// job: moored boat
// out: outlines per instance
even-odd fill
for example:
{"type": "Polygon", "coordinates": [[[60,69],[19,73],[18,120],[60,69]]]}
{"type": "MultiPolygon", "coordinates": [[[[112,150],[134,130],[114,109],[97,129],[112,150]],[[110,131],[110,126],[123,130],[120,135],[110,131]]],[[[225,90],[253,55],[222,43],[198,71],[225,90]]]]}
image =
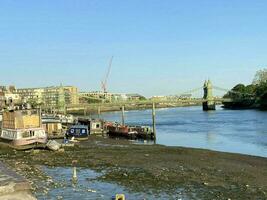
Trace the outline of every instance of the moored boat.
{"type": "Polygon", "coordinates": [[[89,133],[88,126],[82,125],[75,125],[71,126],[67,131],[66,134],[66,138],[69,139],[73,138],[77,140],[87,140],[89,135],[89,133]]]}
{"type": "Polygon", "coordinates": [[[5,111],[3,114],[2,128],[0,136],[0,140],[14,147],[23,147],[27,148],[27,146],[38,146],[38,144],[45,144],[47,141],[47,136],[44,129],[42,127],[42,123],[40,115],[40,111],[36,110],[12,110],[10,111],[5,111]]]}
{"type": "Polygon", "coordinates": [[[123,137],[129,139],[154,139],[154,135],[150,127],[148,126],[130,126],[118,124],[119,123],[106,122],[105,124],[105,128],[108,135],[112,137],[123,137]]]}

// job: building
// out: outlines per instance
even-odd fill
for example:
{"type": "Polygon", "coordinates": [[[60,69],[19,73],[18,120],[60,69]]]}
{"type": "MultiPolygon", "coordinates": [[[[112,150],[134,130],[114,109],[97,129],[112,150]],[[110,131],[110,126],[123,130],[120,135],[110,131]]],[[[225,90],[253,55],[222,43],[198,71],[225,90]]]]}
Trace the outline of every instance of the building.
{"type": "Polygon", "coordinates": [[[80,96],[87,97],[89,97],[99,99],[111,100],[112,99],[112,95],[114,94],[111,93],[99,91],[93,91],[91,92],[82,92],[81,91],[80,96]]]}
{"type": "Polygon", "coordinates": [[[17,89],[16,92],[20,97],[22,102],[36,102],[38,104],[42,104],[43,102],[43,100],[44,88],[23,88],[21,89],[17,89]]]}
{"type": "Polygon", "coordinates": [[[21,100],[20,96],[16,93],[16,89],[15,86],[0,86],[0,109],[1,109],[7,105],[8,104],[17,104],[21,102],[21,100]]]}
{"type": "Polygon", "coordinates": [[[142,100],[147,99],[143,96],[138,94],[128,94],[110,93],[98,91],[94,91],[92,92],[81,92],[79,93],[79,97],[80,103],[82,103],[89,102],[88,100],[90,99],[90,102],[112,102],[121,101],[133,100],[132,101],[138,100],[142,100]]]}
{"type": "Polygon", "coordinates": [[[50,107],[54,107],[58,108],[59,107],[63,107],[66,105],[73,104],[77,104],[79,103],[78,98],[78,88],[73,86],[51,86],[53,87],[33,88],[25,88],[17,89],[17,93],[21,98],[23,102],[33,102],[37,104],[41,104],[44,106],[50,107]]]}
{"type": "Polygon", "coordinates": [[[108,102],[112,101],[113,94],[111,93],[104,92],[98,91],[94,91],[90,92],[80,92],[79,94],[79,98],[80,100],[88,98],[86,99],[94,99],[104,101],[110,101],[108,102]]]}
{"type": "Polygon", "coordinates": [[[126,94],[128,100],[135,101],[145,100],[146,98],[143,96],[139,94],[126,94]]]}
{"type": "Polygon", "coordinates": [[[112,100],[115,101],[127,101],[128,99],[127,95],[125,94],[113,94],[112,96],[112,100]]]}
{"type": "Polygon", "coordinates": [[[192,98],[192,94],[183,94],[179,96],[179,99],[185,100],[190,99],[192,98]]]}
{"type": "Polygon", "coordinates": [[[169,98],[166,96],[153,96],[149,99],[153,100],[158,101],[165,101],[169,98]]]}

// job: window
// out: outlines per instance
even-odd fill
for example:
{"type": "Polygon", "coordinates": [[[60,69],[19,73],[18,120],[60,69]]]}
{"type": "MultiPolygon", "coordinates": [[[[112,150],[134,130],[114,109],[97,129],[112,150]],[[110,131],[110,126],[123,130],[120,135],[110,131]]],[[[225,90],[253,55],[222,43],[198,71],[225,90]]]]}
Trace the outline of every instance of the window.
{"type": "Polygon", "coordinates": [[[34,136],[34,131],[29,131],[29,136],[32,137],[34,136]]]}

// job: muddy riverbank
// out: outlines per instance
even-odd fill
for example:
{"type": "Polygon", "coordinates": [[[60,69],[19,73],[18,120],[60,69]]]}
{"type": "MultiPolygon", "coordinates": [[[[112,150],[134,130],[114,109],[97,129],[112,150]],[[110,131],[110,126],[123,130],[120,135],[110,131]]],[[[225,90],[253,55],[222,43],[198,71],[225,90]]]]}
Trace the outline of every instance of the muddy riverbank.
{"type": "Polygon", "coordinates": [[[130,141],[96,137],[91,136],[89,140],[78,144],[73,147],[65,147],[64,152],[53,152],[45,150],[35,151],[17,151],[4,147],[0,147],[0,159],[16,170],[33,183],[33,190],[38,193],[41,190],[49,190],[49,188],[44,189],[40,185],[41,182],[47,182],[49,178],[42,171],[40,166],[63,167],[70,167],[73,160],[77,160],[77,167],[89,168],[103,173],[99,180],[116,183],[123,186],[132,191],[148,191],[156,193],[164,192],[170,195],[178,191],[192,199],[267,199],[267,158],[217,152],[206,150],[175,147],[168,147],[160,145],[150,145],[134,144],[130,141]]]}

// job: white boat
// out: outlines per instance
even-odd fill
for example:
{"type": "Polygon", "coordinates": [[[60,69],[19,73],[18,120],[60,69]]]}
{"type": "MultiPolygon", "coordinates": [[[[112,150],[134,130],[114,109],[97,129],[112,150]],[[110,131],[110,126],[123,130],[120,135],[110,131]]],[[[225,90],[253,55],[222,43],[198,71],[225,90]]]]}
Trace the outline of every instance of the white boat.
{"type": "Polygon", "coordinates": [[[16,129],[18,130],[12,129],[8,129],[2,128],[1,134],[0,139],[1,137],[1,140],[14,146],[21,146],[35,144],[45,144],[47,141],[47,137],[44,129],[42,128],[38,128],[20,129],[16,129]]]}
{"type": "Polygon", "coordinates": [[[3,114],[2,128],[0,136],[0,140],[13,146],[23,146],[30,145],[45,144],[47,141],[47,135],[45,132],[44,128],[42,126],[42,122],[41,118],[40,111],[36,110],[13,110],[11,111],[5,111],[3,114]]]}

